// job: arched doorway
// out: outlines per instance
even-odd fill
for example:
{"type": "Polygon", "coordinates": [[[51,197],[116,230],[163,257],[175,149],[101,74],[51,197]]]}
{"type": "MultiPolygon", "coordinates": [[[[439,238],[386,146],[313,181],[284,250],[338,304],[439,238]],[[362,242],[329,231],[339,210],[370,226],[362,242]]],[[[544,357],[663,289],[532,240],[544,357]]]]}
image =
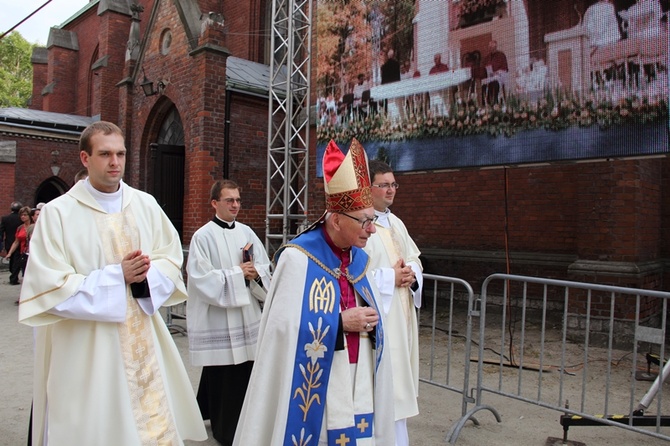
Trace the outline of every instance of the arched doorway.
{"type": "Polygon", "coordinates": [[[42,202],[46,203],[64,194],[70,187],[60,178],[54,176],[42,182],[38,187],[35,194],[34,203],[35,204],[42,202]]]}
{"type": "Polygon", "coordinates": [[[184,171],[185,147],[183,125],[177,109],[173,106],[166,116],[160,127],[157,142],[150,145],[151,154],[154,168],[153,177],[154,181],[153,188],[154,196],[177,230],[181,239],[183,236],[184,171]]]}

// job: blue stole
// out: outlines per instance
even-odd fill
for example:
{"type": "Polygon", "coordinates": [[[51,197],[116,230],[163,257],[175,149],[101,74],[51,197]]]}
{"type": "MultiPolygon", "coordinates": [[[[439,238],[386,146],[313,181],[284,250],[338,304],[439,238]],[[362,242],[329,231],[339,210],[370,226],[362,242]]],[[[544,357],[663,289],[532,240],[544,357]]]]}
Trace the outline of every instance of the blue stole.
{"type": "MultiPolygon", "coordinates": [[[[281,247],[275,256],[276,261],[285,247],[293,247],[305,254],[309,259],[307,269],[291,389],[291,394],[284,441],[285,446],[316,444],[320,435],[332,362],[334,355],[339,322],[340,296],[340,288],[337,280],[341,274],[345,275],[356,291],[367,304],[381,314],[366,276],[369,257],[361,248],[351,247],[352,260],[346,272],[340,271],[340,261],[327,243],[322,232],[323,228],[319,227],[304,233],[288,244],[281,247]]],[[[372,424],[363,432],[355,428],[358,419],[352,418],[350,427],[329,433],[329,444],[335,445],[334,440],[341,434],[353,439],[358,438],[368,438],[372,436],[372,424]]],[[[379,366],[383,349],[383,330],[381,316],[376,329],[376,370],[379,366]]]]}

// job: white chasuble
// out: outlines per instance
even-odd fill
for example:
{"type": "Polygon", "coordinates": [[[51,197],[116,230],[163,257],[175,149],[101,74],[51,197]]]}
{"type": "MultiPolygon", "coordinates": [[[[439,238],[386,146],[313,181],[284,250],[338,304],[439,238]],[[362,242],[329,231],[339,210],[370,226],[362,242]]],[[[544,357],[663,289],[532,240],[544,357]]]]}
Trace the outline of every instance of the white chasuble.
{"type": "Polygon", "coordinates": [[[114,294],[119,283],[100,283],[92,293],[96,303],[126,303],[126,319],[120,323],[62,317],[48,312],[78,292],[88,276],[110,265],[118,265],[125,254],[138,249],[150,256],[151,266],[175,284],[175,289],[165,305],[172,305],[185,300],[186,295],[180,269],[183,257],[181,244],[176,231],[153,197],[122,184],[123,190],[122,213],[107,214],[79,182],[63,196],[47,204],[42,210],[31,241],[31,255],[21,293],[19,321],[36,328],[34,380],[33,446],[85,445],[108,446],[183,445],[182,439],[205,440],[207,436],[191,384],[175,344],[159,312],[149,316],[139,306],[126,285],[123,295],[114,294]]]}
{"type": "MultiPolygon", "coordinates": [[[[153,337],[151,332],[150,317],[143,312],[131,294],[127,293],[126,297],[127,305],[125,324],[118,324],[120,345],[124,364],[133,414],[138,425],[138,434],[143,445],[155,444],[159,446],[170,446],[179,444],[166,396],[165,385],[157,363],[153,337]]],[[[114,214],[96,214],[96,223],[101,234],[107,263],[120,263],[125,254],[139,248],[139,235],[132,213],[118,213],[114,214]]]]}
{"type": "MultiPolygon", "coordinates": [[[[418,415],[419,365],[418,322],[412,295],[409,288],[403,287],[397,287],[393,285],[393,295],[390,308],[386,320],[387,327],[386,332],[388,338],[393,372],[395,416],[396,421],[418,415]]],[[[403,223],[394,214],[389,214],[390,229],[377,224],[376,228],[377,232],[369,238],[365,250],[370,257],[370,270],[374,271],[379,268],[393,268],[398,259],[403,258],[406,264],[413,262],[421,266],[419,258],[420,252],[409,236],[403,223]]],[[[390,281],[393,275],[388,275],[390,281]]]]}

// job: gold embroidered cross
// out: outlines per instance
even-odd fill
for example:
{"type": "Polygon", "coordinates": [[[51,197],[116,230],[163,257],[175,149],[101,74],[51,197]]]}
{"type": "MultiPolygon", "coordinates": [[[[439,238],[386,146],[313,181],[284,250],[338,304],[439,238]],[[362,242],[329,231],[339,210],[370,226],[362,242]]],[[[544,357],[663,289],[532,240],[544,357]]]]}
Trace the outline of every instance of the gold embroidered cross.
{"type": "Polygon", "coordinates": [[[338,439],[334,442],[339,446],[343,446],[347,445],[350,441],[350,440],[343,432],[338,439]]]}
{"type": "Polygon", "coordinates": [[[361,433],[365,432],[369,426],[369,424],[366,420],[365,418],[362,418],[360,422],[357,425],[361,433]]]}

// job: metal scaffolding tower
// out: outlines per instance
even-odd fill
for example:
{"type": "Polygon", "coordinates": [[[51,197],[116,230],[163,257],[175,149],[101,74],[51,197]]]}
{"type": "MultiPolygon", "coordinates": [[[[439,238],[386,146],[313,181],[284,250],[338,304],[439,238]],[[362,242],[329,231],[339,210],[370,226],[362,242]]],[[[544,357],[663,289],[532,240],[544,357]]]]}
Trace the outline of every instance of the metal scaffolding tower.
{"type": "Polygon", "coordinates": [[[309,132],[309,113],[311,58],[311,28],[312,0],[273,0],[270,73],[269,102],[267,188],[266,250],[270,256],[283,244],[297,235],[301,226],[307,223],[308,202],[309,132]]]}

